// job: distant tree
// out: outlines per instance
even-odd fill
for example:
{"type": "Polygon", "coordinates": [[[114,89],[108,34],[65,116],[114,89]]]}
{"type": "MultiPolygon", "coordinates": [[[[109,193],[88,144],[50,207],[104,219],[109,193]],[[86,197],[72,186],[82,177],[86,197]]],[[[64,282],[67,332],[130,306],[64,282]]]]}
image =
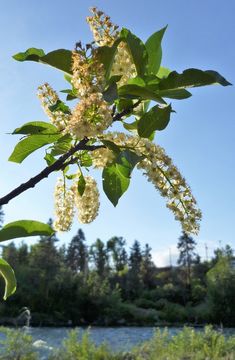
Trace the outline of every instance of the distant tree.
{"type": "Polygon", "coordinates": [[[124,246],[125,246],[126,242],[122,237],[112,237],[107,243],[107,248],[109,252],[111,252],[113,263],[115,270],[118,272],[123,270],[127,264],[128,256],[124,246]]]}
{"type": "Polygon", "coordinates": [[[226,325],[230,325],[234,326],[235,322],[235,303],[234,299],[235,291],[235,269],[231,266],[231,262],[227,256],[221,256],[214,267],[208,271],[207,276],[207,282],[208,288],[207,292],[208,296],[208,300],[211,310],[211,317],[213,322],[219,323],[223,323],[226,325]]]}
{"type": "Polygon", "coordinates": [[[233,257],[233,252],[234,252],[230,245],[226,244],[224,248],[217,248],[214,252],[215,257],[212,259],[212,263],[215,264],[216,264],[221,257],[225,257],[231,260],[233,257]]]}
{"type": "Polygon", "coordinates": [[[18,265],[18,252],[16,247],[14,243],[12,242],[7,245],[3,246],[2,247],[2,255],[3,259],[4,259],[14,268],[16,268],[18,265]]]}
{"type": "Polygon", "coordinates": [[[85,241],[86,241],[84,232],[80,229],[79,229],[76,236],[73,237],[68,247],[67,253],[66,256],[66,262],[67,264],[74,273],[79,272],[83,272],[83,273],[87,270],[88,262],[88,252],[86,244],[85,246],[85,241]]]}
{"type": "Polygon", "coordinates": [[[129,269],[127,278],[126,291],[127,297],[132,300],[138,297],[143,289],[143,280],[141,274],[141,266],[143,258],[142,253],[141,247],[139,241],[135,240],[132,247],[130,249],[130,253],[128,261],[129,265],[129,269]]]}
{"type": "MultiPolygon", "coordinates": [[[[55,234],[51,236],[41,236],[38,242],[31,246],[29,261],[29,265],[31,270],[31,274],[32,284],[34,287],[38,287],[37,292],[41,294],[41,303],[39,299],[38,300],[42,307],[49,306],[49,303],[45,304],[45,299],[48,301],[50,293],[51,293],[55,284],[56,280],[59,276],[60,268],[62,265],[61,257],[55,245],[58,240],[55,234]]],[[[48,224],[53,223],[50,218],[48,224]]]]}
{"type": "Polygon", "coordinates": [[[108,262],[109,258],[108,254],[108,250],[104,243],[104,242],[99,239],[98,238],[94,244],[93,243],[90,249],[90,254],[91,260],[94,265],[97,272],[99,276],[103,277],[108,274],[107,273],[109,269],[109,265],[108,262]]]}
{"type": "Polygon", "coordinates": [[[28,257],[29,257],[28,245],[23,242],[22,242],[18,248],[17,250],[18,254],[18,259],[20,266],[21,264],[23,265],[27,265],[28,263],[28,259],[29,261],[28,257]]]}
{"type": "Polygon", "coordinates": [[[186,274],[186,283],[189,288],[191,284],[191,274],[192,264],[198,259],[197,255],[194,250],[195,250],[196,244],[195,240],[190,236],[187,233],[183,232],[179,239],[177,247],[179,250],[179,255],[178,264],[185,268],[186,274]]]}
{"type": "Polygon", "coordinates": [[[130,249],[129,264],[130,270],[136,271],[138,272],[140,271],[141,263],[143,258],[142,255],[141,246],[139,241],[135,240],[132,247],[130,249]]]}
{"type": "Polygon", "coordinates": [[[151,250],[152,250],[150,246],[147,243],[142,253],[141,272],[141,274],[144,285],[147,289],[154,288],[155,286],[156,267],[152,260],[151,250]]]}

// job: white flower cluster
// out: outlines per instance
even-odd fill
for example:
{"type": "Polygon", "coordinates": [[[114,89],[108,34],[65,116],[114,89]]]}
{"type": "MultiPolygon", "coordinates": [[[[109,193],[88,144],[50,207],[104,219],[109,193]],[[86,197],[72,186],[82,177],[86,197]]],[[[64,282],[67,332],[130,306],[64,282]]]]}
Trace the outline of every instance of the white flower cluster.
{"type": "Polygon", "coordinates": [[[54,201],[55,211],[55,220],[53,225],[55,230],[58,231],[66,231],[70,230],[72,223],[74,215],[74,193],[72,189],[67,189],[65,185],[64,180],[63,178],[58,178],[56,183],[54,195],[55,203],[54,201]]]}
{"type": "Polygon", "coordinates": [[[94,7],[90,9],[90,10],[93,15],[86,18],[87,21],[93,34],[94,39],[98,46],[112,46],[114,41],[118,36],[118,26],[113,24],[110,20],[110,17],[104,14],[104,12],[100,11],[95,7],[94,7]]]}
{"type": "Polygon", "coordinates": [[[86,137],[92,137],[102,133],[106,129],[111,125],[112,121],[112,117],[107,102],[103,100],[102,93],[92,93],[89,97],[85,97],[78,103],[73,112],[70,121],[67,126],[66,131],[80,140],[86,137]]]}
{"type": "Polygon", "coordinates": [[[115,157],[112,151],[111,151],[107,148],[100,148],[91,152],[92,161],[94,168],[104,168],[107,164],[112,162],[113,161],[115,157]]]}
{"type": "Polygon", "coordinates": [[[70,114],[66,114],[63,112],[59,110],[53,111],[50,110],[49,107],[55,105],[59,99],[58,95],[57,94],[51,87],[48,83],[46,83],[39,87],[38,88],[38,98],[40,99],[43,109],[50,119],[53,125],[54,125],[60,130],[61,130],[65,129],[66,125],[68,122],[70,118],[70,114]]]}
{"type": "Polygon", "coordinates": [[[129,79],[133,78],[137,75],[136,68],[133,61],[126,43],[122,42],[121,41],[117,48],[117,51],[115,55],[114,60],[111,71],[110,76],[118,76],[118,75],[122,76],[118,83],[120,87],[121,86],[125,85],[129,79]]]}
{"type": "Polygon", "coordinates": [[[91,222],[97,217],[100,203],[99,202],[99,193],[98,188],[96,182],[92,177],[86,175],[85,179],[86,187],[85,185],[85,190],[82,196],[81,196],[76,188],[76,183],[74,187],[75,199],[75,204],[78,210],[78,218],[80,222],[86,224],[91,222]]]}
{"type": "Polygon", "coordinates": [[[78,94],[80,98],[85,97],[95,92],[103,92],[105,83],[104,73],[104,69],[103,64],[98,61],[97,56],[95,49],[91,49],[91,57],[88,57],[84,49],[80,48],[73,52],[72,57],[72,77],[71,81],[78,94]]]}
{"type": "MultiPolygon", "coordinates": [[[[196,201],[191,192],[191,190],[177,168],[172,162],[171,158],[167,156],[164,149],[148,140],[134,136],[129,136],[122,133],[117,133],[102,134],[102,138],[113,142],[120,147],[127,148],[136,152],[138,156],[145,155],[144,159],[138,163],[137,167],[144,170],[149,181],[153,183],[155,187],[163,197],[167,198],[167,207],[173,211],[176,220],[180,221],[183,229],[187,233],[192,233],[197,234],[199,230],[199,222],[201,219],[201,212],[197,207],[196,201]]],[[[111,156],[110,154],[111,150],[106,149],[106,153],[103,153],[103,157],[102,162],[105,166],[110,160],[111,156]]]]}
{"type": "Polygon", "coordinates": [[[99,202],[99,193],[96,182],[92,177],[86,175],[85,179],[85,183],[86,183],[84,192],[82,196],[78,193],[78,184],[76,179],[71,188],[66,188],[64,180],[62,177],[58,178],[56,183],[54,195],[55,219],[53,226],[56,231],[69,231],[71,227],[76,207],[78,211],[78,218],[80,222],[85,224],[93,221],[97,217],[100,203],[99,202]]]}

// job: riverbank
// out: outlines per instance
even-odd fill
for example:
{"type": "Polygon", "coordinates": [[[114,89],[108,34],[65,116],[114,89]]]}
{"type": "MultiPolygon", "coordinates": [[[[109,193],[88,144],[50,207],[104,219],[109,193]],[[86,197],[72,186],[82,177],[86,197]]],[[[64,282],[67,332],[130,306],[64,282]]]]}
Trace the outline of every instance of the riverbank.
{"type": "MultiPolygon", "coordinates": [[[[89,331],[75,330],[70,330],[62,342],[58,340],[58,332],[55,337],[56,343],[52,347],[48,338],[34,338],[26,331],[4,328],[0,328],[0,359],[35,360],[40,360],[44,359],[53,360],[128,360],[181,360],[185,359],[190,360],[235,360],[235,335],[225,336],[220,332],[213,330],[211,326],[206,326],[204,330],[198,331],[191,328],[178,329],[177,333],[172,333],[170,329],[158,329],[148,334],[149,338],[143,338],[140,344],[130,346],[127,334],[125,334],[125,346],[114,346],[117,337],[110,329],[106,329],[106,346],[101,336],[99,341],[94,337],[93,328],[89,331]]],[[[99,333],[102,335],[103,328],[99,328],[99,333]]],[[[132,334],[134,339],[134,331],[132,334]]],[[[144,335],[143,329],[142,334],[144,335]]]]}

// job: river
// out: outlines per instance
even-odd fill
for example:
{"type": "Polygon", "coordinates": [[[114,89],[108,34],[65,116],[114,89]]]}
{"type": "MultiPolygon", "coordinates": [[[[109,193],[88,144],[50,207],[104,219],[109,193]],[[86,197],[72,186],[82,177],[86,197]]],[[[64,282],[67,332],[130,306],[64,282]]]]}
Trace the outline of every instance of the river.
{"type": "MultiPolygon", "coordinates": [[[[90,338],[97,344],[106,343],[112,350],[117,351],[127,351],[139,344],[150,339],[153,335],[156,328],[152,327],[89,327],[90,338]]],[[[52,328],[44,327],[40,328],[24,327],[24,331],[31,335],[35,341],[41,340],[46,342],[47,346],[56,349],[60,347],[63,341],[67,336],[70,329],[61,327],[59,328],[52,328]]],[[[169,327],[168,331],[170,335],[174,335],[183,329],[180,327],[169,327]]],[[[223,329],[225,335],[235,335],[235,328],[231,329],[223,329]]],[[[89,329],[87,328],[78,327],[79,337],[80,337],[89,329]]],[[[40,359],[45,359],[45,355],[49,351],[42,351],[44,356],[40,359]]],[[[204,328],[197,328],[198,331],[200,331],[204,328]]],[[[164,329],[162,327],[162,332],[164,329]]],[[[2,337],[1,333],[0,337],[2,337]]]]}

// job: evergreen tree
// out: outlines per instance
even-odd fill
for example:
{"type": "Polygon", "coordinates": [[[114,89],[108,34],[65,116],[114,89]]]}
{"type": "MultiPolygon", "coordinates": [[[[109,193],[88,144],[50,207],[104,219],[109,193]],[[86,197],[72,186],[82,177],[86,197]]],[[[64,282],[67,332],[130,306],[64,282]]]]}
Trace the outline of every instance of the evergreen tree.
{"type": "Polygon", "coordinates": [[[189,288],[190,288],[191,284],[191,271],[192,265],[196,259],[198,255],[194,252],[196,245],[196,243],[192,237],[187,234],[187,233],[183,232],[179,239],[177,247],[178,248],[180,253],[179,255],[178,264],[185,268],[186,272],[186,283],[189,288]]]}
{"type": "Polygon", "coordinates": [[[91,246],[90,251],[91,259],[94,265],[99,276],[103,277],[103,276],[107,275],[108,269],[109,271],[109,266],[108,262],[109,258],[108,254],[108,250],[104,243],[99,239],[97,239],[95,243],[91,246]]]}
{"type": "Polygon", "coordinates": [[[141,247],[139,241],[135,240],[133,245],[130,249],[129,264],[131,270],[138,271],[140,270],[140,268],[142,260],[142,254],[141,247]]]}
{"type": "Polygon", "coordinates": [[[68,247],[67,253],[66,256],[66,262],[70,269],[75,273],[79,271],[84,273],[87,269],[88,263],[88,254],[87,247],[85,244],[85,237],[84,232],[80,229],[79,229],[76,236],[73,237],[68,247]]]}
{"type": "Polygon", "coordinates": [[[143,256],[142,258],[142,253],[140,243],[136,240],[135,240],[133,245],[130,249],[130,255],[128,260],[129,264],[129,269],[126,289],[127,297],[131,299],[138,297],[143,288],[143,284],[141,274],[141,267],[143,256]]]}
{"type": "Polygon", "coordinates": [[[152,260],[151,250],[152,250],[150,246],[147,244],[146,244],[143,252],[142,253],[141,272],[142,279],[145,287],[148,289],[153,288],[155,287],[155,283],[156,267],[152,260]]]}
{"type": "Polygon", "coordinates": [[[127,260],[128,258],[127,253],[124,246],[125,246],[126,242],[122,237],[112,237],[107,243],[107,248],[111,253],[114,267],[117,272],[122,271],[125,267],[127,264],[127,260]]]}

